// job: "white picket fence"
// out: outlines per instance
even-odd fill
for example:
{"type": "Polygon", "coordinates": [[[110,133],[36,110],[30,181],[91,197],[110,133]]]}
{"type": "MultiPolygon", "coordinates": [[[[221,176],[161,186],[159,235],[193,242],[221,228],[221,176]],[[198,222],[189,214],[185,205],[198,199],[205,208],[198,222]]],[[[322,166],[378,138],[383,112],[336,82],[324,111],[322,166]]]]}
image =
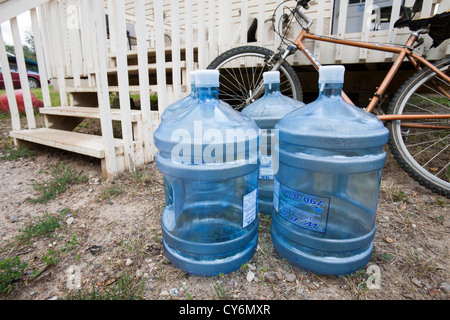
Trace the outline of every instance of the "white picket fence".
{"type": "MultiPolygon", "coordinates": [[[[62,107],[74,107],[83,93],[96,93],[97,101],[91,102],[89,106],[98,106],[103,151],[97,154],[102,160],[106,176],[111,177],[124,170],[132,170],[143,163],[152,161],[156,151],[153,142],[153,133],[159,125],[160,117],[167,105],[186,94],[190,85],[188,74],[195,69],[203,69],[219,54],[232,47],[247,44],[247,31],[254,18],[258,19],[257,41],[251,44],[275,49],[279,44],[279,37],[271,30],[273,10],[283,2],[279,0],[260,1],[254,0],[189,0],[179,1],[157,0],[9,0],[0,2],[0,23],[9,20],[12,29],[21,85],[23,90],[27,123],[26,129],[21,126],[1,29],[0,34],[0,60],[10,107],[13,136],[19,142],[21,138],[40,144],[40,139],[25,138],[19,134],[25,130],[37,129],[30,96],[18,24],[16,16],[23,12],[29,11],[40,73],[44,108],[51,108],[50,95],[47,80],[51,78],[59,93],[62,107]],[[132,92],[139,93],[141,105],[138,122],[133,117],[129,99],[132,92]],[[115,116],[111,109],[109,96],[112,91],[118,95],[120,103],[120,114],[115,116]],[[113,135],[112,120],[121,121],[122,139],[119,146],[113,135]],[[153,91],[158,93],[158,111],[150,109],[150,95],[153,91]],[[149,70],[155,70],[156,82],[149,74],[149,70]],[[134,74],[133,83],[130,83],[130,74],[134,74]]],[[[409,33],[406,29],[394,29],[393,24],[399,16],[401,0],[393,0],[390,24],[388,30],[370,31],[370,24],[364,23],[360,33],[346,34],[345,29],[347,0],[340,0],[337,37],[367,41],[403,43],[409,33]]],[[[385,62],[392,58],[389,53],[369,54],[368,50],[309,42],[308,47],[323,64],[371,62],[385,62]]],[[[314,20],[312,33],[330,35],[334,3],[330,0],[314,0],[308,12],[314,20]]],[[[436,0],[423,0],[422,16],[428,16],[436,12],[436,0]]],[[[373,0],[365,0],[364,21],[371,19],[373,0]]],[[[298,53],[288,61],[295,66],[310,63],[298,53]]],[[[438,57],[450,53],[446,44],[431,53],[438,57]]],[[[301,28],[295,24],[289,34],[293,41],[301,28]]],[[[448,9],[450,1],[441,1],[437,12],[448,9]]],[[[63,148],[62,144],[42,143],[63,148]]],[[[277,22],[281,13],[280,9],[274,18],[277,22]]],[[[82,149],[73,147],[68,150],[77,152],[82,149]]],[[[294,6],[294,0],[284,4],[294,6]]],[[[407,5],[412,6],[413,0],[408,0],[407,5]]]]}

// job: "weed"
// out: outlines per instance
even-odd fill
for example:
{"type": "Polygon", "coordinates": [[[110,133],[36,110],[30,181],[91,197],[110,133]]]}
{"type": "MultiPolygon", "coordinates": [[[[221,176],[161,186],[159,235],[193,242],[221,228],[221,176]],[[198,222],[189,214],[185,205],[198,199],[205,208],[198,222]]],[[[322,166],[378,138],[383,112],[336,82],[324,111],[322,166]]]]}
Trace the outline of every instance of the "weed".
{"type": "Polygon", "coordinates": [[[144,281],[139,282],[138,280],[131,277],[129,273],[127,272],[120,275],[118,279],[112,284],[108,287],[106,287],[102,290],[97,290],[93,282],[91,291],[86,290],[80,289],[75,292],[70,292],[66,298],[69,300],[141,300],[145,283],[144,281]]]}
{"type": "Polygon", "coordinates": [[[67,213],[69,209],[65,209],[58,215],[50,215],[49,213],[45,212],[42,217],[38,218],[38,220],[35,224],[26,226],[23,230],[19,229],[20,234],[16,237],[21,241],[27,241],[32,238],[36,236],[47,235],[59,228],[60,228],[62,224],[62,220],[67,213]]]}
{"type": "Polygon", "coordinates": [[[113,186],[110,187],[102,192],[101,196],[105,199],[108,199],[114,196],[115,196],[119,195],[123,193],[123,190],[118,189],[113,186]]]}
{"type": "Polygon", "coordinates": [[[16,161],[23,158],[30,158],[28,159],[34,160],[35,153],[31,150],[26,147],[19,148],[13,145],[9,145],[5,147],[3,151],[6,155],[4,155],[0,156],[0,159],[5,160],[16,161]]]}
{"type": "Polygon", "coordinates": [[[393,194],[394,200],[399,201],[403,201],[408,202],[409,199],[407,194],[405,192],[401,191],[398,192],[393,194]]]}
{"type": "Polygon", "coordinates": [[[57,194],[64,192],[69,186],[78,183],[84,183],[88,181],[88,177],[81,173],[75,172],[70,168],[61,163],[62,164],[53,167],[51,173],[52,179],[42,182],[33,182],[33,188],[37,191],[43,192],[40,197],[29,200],[33,203],[45,203],[55,198],[57,194]]]}
{"type": "Polygon", "coordinates": [[[77,234],[74,234],[71,241],[68,243],[64,245],[64,246],[61,250],[61,252],[65,252],[66,253],[70,251],[76,246],[77,242],[77,234]]]}
{"type": "Polygon", "coordinates": [[[43,255],[42,258],[46,264],[46,266],[50,266],[58,264],[60,261],[60,259],[57,253],[53,249],[49,249],[46,254],[43,255]]]}
{"type": "Polygon", "coordinates": [[[225,287],[223,286],[222,279],[224,275],[222,273],[220,274],[219,275],[219,279],[214,285],[214,289],[217,295],[218,299],[222,300],[226,300],[228,299],[228,295],[225,287]]]}
{"type": "Polygon", "coordinates": [[[20,261],[19,257],[15,256],[16,257],[11,257],[4,259],[0,261],[0,294],[8,294],[13,288],[13,281],[17,281],[29,264],[20,261]]]}

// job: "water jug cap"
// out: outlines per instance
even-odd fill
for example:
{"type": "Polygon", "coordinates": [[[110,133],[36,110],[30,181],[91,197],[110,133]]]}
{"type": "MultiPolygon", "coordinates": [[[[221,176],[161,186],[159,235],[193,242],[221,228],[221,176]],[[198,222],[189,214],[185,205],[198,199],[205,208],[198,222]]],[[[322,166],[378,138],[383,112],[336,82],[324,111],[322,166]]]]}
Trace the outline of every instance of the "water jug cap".
{"type": "Polygon", "coordinates": [[[198,87],[219,87],[219,75],[220,75],[219,71],[215,70],[199,70],[195,72],[195,86],[198,87]]]}
{"type": "Polygon", "coordinates": [[[264,84],[279,83],[280,83],[280,72],[278,71],[269,71],[263,73],[264,83],[264,84]]]}
{"type": "Polygon", "coordinates": [[[345,67],[341,65],[335,65],[331,66],[324,66],[320,67],[319,72],[319,84],[330,83],[343,83],[344,79],[345,67]]]}

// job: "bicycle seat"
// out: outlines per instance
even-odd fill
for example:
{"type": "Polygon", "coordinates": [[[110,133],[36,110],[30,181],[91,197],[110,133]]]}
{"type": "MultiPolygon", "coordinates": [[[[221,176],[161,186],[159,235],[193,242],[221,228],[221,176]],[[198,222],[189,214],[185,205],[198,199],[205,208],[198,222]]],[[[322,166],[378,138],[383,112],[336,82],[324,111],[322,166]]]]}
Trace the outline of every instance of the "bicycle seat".
{"type": "Polygon", "coordinates": [[[429,29],[428,33],[433,40],[433,43],[431,47],[437,47],[444,41],[450,37],[450,10],[446,11],[428,18],[423,18],[415,20],[408,19],[407,17],[403,17],[399,19],[395,22],[394,27],[397,28],[408,27],[411,31],[415,31],[428,28],[429,29]]]}

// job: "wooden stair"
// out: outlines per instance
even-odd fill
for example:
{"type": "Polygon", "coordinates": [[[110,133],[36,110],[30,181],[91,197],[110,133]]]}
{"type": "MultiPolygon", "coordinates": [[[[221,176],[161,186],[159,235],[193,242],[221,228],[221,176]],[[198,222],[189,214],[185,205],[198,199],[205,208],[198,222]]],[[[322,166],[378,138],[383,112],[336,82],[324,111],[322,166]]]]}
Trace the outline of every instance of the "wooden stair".
{"type": "MultiPolygon", "coordinates": [[[[34,129],[15,131],[10,131],[10,136],[17,139],[56,148],[81,154],[101,159],[105,158],[105,153],[102,136],[86,134],[70,131],[47,128],[37,128],[39,129],[34,129]]],[[[123,145],[121,139],[115,139],[115,146],[116,154],[119,155],[123,154],[123,145]]]]}
{"type": "MultiPolygon", "coordinates": [[[[101,160],[103,176],[108,177],[106,157],[111,156],[106,150],[104,138],[99,135],[81,133],[73,130],[86,119],[100,119],[101,115],[97,93],[97,89],[94,72],[81,79],[77,87],[73,78],[66,78],[64,88],[69,97],[69,106],[62,106],[39,108],[40,113],[44,115],[45,128],[11,131],[10,134],[16,141],[18,145],[31,143],[56,148],[96,158],[101,160]]],[[[152,151],[145,150],[144,134],[148,135],[152,133],[144,133],[141,110],[132,109],[127,116],[131,121],[132,139],[131,146],[125,147],[124,140],[114,138],[115,161],[118,172],[140,165],[152,157],[143,153],[152,151]]],[[[127,67],[129,82],[129,94],[139,94],[141,89],[139,85],[137,52],[129,51],[127,57],[127,67]]],[[[116,60],[115,56],[109,56],[107,64],[108,89],[111,94],[118,94],[120,90],[118,85],[116,60]]],[[[149,95],[157,91],[158,87],[156,83],[156,59],[154,50],[148,50],[148,72],[150,84],[148,89],[149,95]]],[[[172,76],[172,68],[173,64],[170,57],[171,51],[166,49],[166,77],[170,80],[172,76]]],[[[110,108],[110,116],[112,121],[122,121],[122,112],[120,108],[110,108]]],[[[158,126],[159,120],[158,112],[152,105],[151,118],[153,130],[158,126]]],[[[181,71],[185,76],[187,66],[185,61],[181,61],[181,71]]],[[[166,87],[168,92],[174,92],[170,81],[166,87]]],[[[186,85],[181,85],[181,91],[187,93],[188,89],[186,85]]],[[[183,60],[185,55],[183,50],[181,56],[183,60]]]]}
{"type": "MultiPolygon", "coordinates": [[[[57,116],[80,117],[87,118],[91,118],[100,119],[100,113],[98,107],[83,107],[79,106],[69,107],[61,107],[56,107],[40,108],[39,110],[41,114],[57,116]]],[[[131,110],[131,121],[136,122],[141,120],[141,110],[131,110]]],[[[111,109],[111,116],[112,120],[121,120],[121,109],[111,109]]]]}

